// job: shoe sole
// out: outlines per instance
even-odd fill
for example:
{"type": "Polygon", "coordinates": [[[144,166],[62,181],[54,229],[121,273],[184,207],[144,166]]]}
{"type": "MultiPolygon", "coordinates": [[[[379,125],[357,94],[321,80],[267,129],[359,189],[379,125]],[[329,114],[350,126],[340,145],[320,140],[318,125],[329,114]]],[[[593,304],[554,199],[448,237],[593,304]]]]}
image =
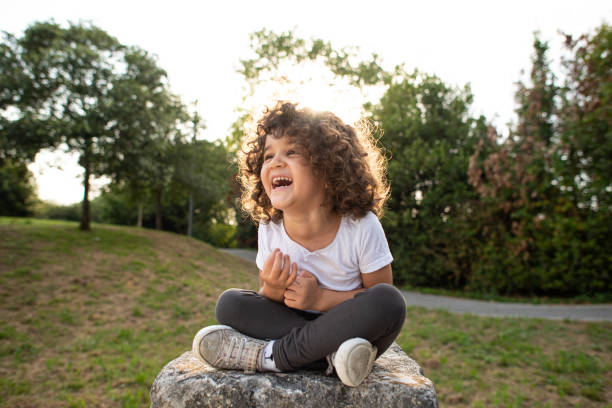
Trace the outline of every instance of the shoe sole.
{"type": "Polygon", "coordinates": [[[334,365],[337,375],[344,384],[348,386],[355,387],[359,385],[371,371],[377,354],[377,348],[371,345],[367,340],[360,338],[354,338],[346,341],[338,348],[334,358],[334,365]],[[364,365],[364,359],[366,362],[364,365]]]}
{"type": "Polygon", "coordinates": [[[208,326],[203,328],[198,331],[193,340],[192,349],[192,353],[201,361],[207,364],[211,364],[203,358],[200,353],[199,348],[200,343],[203,337],[215,331],[225,329],[232,329],[231,327],[224,325],[214,325],[208,326]]]}

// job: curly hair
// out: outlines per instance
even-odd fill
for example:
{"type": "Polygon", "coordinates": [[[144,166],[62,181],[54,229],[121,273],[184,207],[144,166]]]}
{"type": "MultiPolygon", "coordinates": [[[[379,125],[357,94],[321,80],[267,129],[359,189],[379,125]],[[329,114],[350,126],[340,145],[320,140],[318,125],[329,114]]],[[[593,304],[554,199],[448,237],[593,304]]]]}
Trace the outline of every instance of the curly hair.
{"type": "Polygon", "coordinates": [[[314,174],[326,187],[324,206],[329,206],[333,212],[339,215],[360,218],[372,211],[380,217],[385,202],[389,194],[389,188],[385,173],[385,159],[376,145],[367,126],[361,132],[344,123],[332,112],[316,112],[306,108],[297,109],[297,104],[279,101],[274,108],[265,110],[263,116],[257,123],[256,131],[245,134],[242,147],[238,154],[240,178],[243,188],[241,200],[243,208],[255,222],[268,221],[278,222],[283,216],[282,211],[274,208],[264,189],[260,175],[263,163],[263,152],[267,137],[281,138],[286,137],[304,152],[304,156],[308,160],[314,174]]]}

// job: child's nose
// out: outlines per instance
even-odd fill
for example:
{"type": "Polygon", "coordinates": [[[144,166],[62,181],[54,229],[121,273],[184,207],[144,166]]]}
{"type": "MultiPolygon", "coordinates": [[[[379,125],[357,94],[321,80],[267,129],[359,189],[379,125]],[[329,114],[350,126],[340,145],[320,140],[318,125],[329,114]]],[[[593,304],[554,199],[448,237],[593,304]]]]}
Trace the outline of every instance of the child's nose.
{"type": "Polygon", "coordinates": [[[275,167],[280,167],[284,165],[284,161],[280,155],[275,155],[272,161],[272,165],[275,167]]]}

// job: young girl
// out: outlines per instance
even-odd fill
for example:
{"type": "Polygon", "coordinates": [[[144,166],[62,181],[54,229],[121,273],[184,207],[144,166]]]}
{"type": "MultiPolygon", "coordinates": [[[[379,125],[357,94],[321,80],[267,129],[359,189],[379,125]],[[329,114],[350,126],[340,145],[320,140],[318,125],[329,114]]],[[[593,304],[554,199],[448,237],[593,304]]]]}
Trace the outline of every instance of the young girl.
{"type": "Polygon", "coordinates": [[[242,205],[259,224],[257,263],[260,281],[260,292],[232,289],[221,294],[216,307],[216,318],[221,325],[205,327],[198,332],[193,341],[193,352],[199,358],[218,368],[266,372],[290,371],[328,361],[328,374],[335,370],[342,383],[351,386],[358,386],[371,370],[374,360],[388,348],[399,333],[405,318],[406,306],[401,293],[392,286],[391,254],[378,217],[388,193],[382,157],[368,134],[361,134],[330,112],[321,113],[299,108],[294,104],[280,102],[259,120],[256,133],[247,138],[239,157],[243,188],[242,205]]]}

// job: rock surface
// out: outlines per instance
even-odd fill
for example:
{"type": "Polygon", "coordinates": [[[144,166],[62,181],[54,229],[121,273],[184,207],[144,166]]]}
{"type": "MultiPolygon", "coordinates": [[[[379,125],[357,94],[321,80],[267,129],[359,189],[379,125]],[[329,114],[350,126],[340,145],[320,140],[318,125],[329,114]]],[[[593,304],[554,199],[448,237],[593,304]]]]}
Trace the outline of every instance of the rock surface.
{"type": "Polygon", "coordinates": [[[153,384],[151,391],[151,408],[246,407],[438,407],[437,399],[433,383],[423,375],[422,369],[394,343],[376,362],[372,372],[359,387],[345,387],[336,376],[327,377],[322,371],[305,370],[288,373],[265,373],[247,374],[238,371],[218,370],[207,364],[202,363],[189,351],[167,364],[158,375],[153,384]]]}

